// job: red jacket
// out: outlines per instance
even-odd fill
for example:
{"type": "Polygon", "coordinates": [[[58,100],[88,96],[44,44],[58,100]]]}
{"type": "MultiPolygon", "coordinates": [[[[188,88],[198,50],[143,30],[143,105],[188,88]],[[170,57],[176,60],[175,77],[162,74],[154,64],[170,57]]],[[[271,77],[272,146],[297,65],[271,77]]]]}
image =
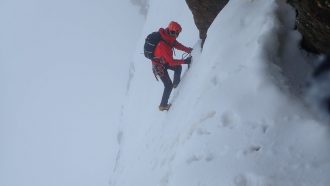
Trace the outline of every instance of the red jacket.
{"type": "MultiPolygon", "coordinates": [[[[170,36],[164,28],[160,28],[159,31],[163,40],[162,40],[158,43],[154,52],[154,56],[157,58],[161,59],[167,64],[171,66],[174,66],[184,64],[184,60],[173,59],[173,48],[183,51],[188,53],[191,52],[191,48],[189,48],[183,45],[177,41],[175,37],[170,36]]],[[[157,64],[157,62],[153,61],[152,62],[153,64],[157,64]]]]}

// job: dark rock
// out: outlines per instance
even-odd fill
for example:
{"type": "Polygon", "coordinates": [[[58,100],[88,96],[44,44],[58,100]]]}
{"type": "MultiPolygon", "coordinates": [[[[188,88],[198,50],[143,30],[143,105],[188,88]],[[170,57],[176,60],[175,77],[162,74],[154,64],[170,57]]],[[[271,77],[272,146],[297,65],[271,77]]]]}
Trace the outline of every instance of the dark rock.
{"type": "Polygon", "coordinates": [[[199,35],[200,39],[202,39],[202,48],[207,35],[207,31],[210,26],[218,14],[224,7],[228,2],[230,0],[186,0],[186,2],[188,6],[192,12],[195,24],[199,31],[199,35]]]}
{"type": "Polygon", "coordinates": [[[298,31],[302,34],[303,38],[301,43],[303,48],[310,52],[317,53],[325,53],[330,54],[330,0],[289,0],[288,2],[296,8],[297,12],[296,24],[298,31]]]}

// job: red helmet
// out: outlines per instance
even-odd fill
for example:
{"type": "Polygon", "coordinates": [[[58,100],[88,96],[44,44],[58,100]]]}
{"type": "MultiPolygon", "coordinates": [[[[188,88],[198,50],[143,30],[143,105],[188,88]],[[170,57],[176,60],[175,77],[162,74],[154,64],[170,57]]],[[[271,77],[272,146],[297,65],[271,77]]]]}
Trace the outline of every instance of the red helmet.
{"type": "Polygon", "coordinates": [[[175,32],[179,34],[182,30],[181,26],[177,22],[171,21],[168,26],[167,28],[171,33],[171,31],[175,32]]]}

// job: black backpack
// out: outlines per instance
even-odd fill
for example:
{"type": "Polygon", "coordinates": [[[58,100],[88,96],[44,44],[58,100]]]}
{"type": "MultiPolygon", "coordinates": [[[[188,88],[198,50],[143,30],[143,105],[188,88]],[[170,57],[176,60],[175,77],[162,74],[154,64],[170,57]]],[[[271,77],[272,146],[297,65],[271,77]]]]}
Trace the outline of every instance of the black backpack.
{"type": "Polygon", "coordinates": [[[145,40],[144,49],[144,53],[145,57],[151,60],[154,60],[154,51],[157,45],[162,39],[162,38],[159,32],[153,32],[147,36],[145,40]]]}

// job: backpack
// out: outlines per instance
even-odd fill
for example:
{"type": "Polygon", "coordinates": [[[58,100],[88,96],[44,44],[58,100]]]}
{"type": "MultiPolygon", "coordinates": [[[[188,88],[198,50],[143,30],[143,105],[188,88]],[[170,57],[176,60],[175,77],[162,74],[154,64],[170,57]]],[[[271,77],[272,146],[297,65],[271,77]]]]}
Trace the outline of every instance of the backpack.
{"type": "Polygon", "coordinates": [[[147,36],[145,40],[144,49],[144,53],[145,57],[151,60],[154,60],[154,51],[157,45],[162,39],[162,38],[159,32],[153,32],[147,36]]]}

